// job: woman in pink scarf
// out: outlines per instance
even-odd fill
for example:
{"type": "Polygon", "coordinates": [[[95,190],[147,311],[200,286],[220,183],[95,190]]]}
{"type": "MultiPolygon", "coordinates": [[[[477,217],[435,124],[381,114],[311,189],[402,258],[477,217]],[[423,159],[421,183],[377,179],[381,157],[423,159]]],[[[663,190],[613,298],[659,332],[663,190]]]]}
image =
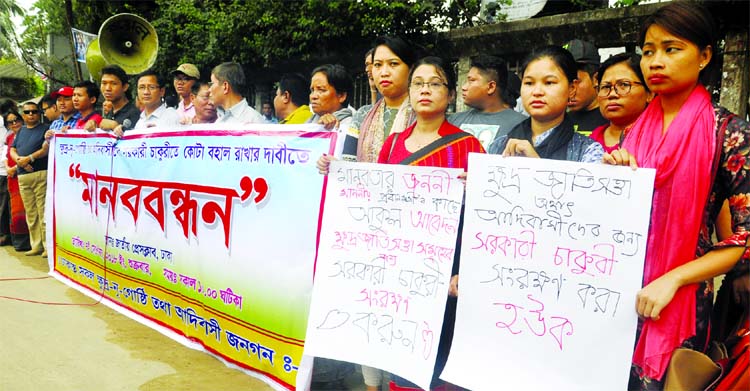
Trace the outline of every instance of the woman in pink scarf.
{"type": "Polygon", "coordinates": [[[656,168],[656,177],[644,272],[644,286],[637,295],[636,309],[643,322],[639,326],[629,389],[659,389],[663,387],[664,375],[673,351],[680,346],[702,351],[706,348],[713,294],[713,277],[732,271],[742,270],[747,273],[748,255],[745,251],[750,223],[750,166],[747,158],[750,129],[746,123],[725,110],[712,105],[711,97],[700,79],[708,74],[714,57],[716,31],[710,13],[694,3],[674,2],[660,9],[646,20],[639,38],[643,53],[641,67],[648,86],[657,96],[632,127],[620,149],[604,156],[605,163],[656,168]],[[730,201],[733,235],[717,244],[710,243],[713,224],[725,199],[730,201]]]}

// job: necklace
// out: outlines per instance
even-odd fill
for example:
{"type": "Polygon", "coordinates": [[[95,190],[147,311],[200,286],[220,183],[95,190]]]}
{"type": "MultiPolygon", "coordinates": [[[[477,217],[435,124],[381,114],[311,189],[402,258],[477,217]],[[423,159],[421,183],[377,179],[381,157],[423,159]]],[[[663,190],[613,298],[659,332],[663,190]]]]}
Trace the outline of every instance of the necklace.
{"type": "Polygon", "coordinates": [[[419,150],[433,142],[439,138],[439,135],[432,135],[432,134],[426,139],[423,137],[419,139],[418,140],[415,136],[410,137],[410,142],[415,148],[415,150],[419,150]]]}

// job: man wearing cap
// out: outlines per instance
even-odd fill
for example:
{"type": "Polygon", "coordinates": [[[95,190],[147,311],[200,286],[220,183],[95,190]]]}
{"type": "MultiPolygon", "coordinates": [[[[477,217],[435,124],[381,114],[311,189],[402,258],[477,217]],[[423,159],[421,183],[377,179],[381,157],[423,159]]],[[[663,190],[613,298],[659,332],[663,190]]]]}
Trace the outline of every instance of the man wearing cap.
{"type": "Polygon", "coordinates": [[[264,117],[257,111],[248,105],[247,101],[241,94],[246,85],[246,80],[244,72],[240,64],[232,62],[225,62],[213,68],[211,75],[211,81],[209,85],[210,97],[211,101],[217,108],[221,109],[217,123],[239,123],[243,124],[258,123],[266,123],[264,117]]]}
{"type": "Polygon", "coordinates": [[[23,114],[24,124],[18,132],[10,149],[10,158],[16,162],[19,188],[26,215],[32,249],[24,254],[28,256],[39,255],[46,256],[45,241],[45,202],[47,182],[47,163],[48,147],[44,141],[44,137],[47,126],[40,121],[40,115],[37,104],[33,102],[26,102],[23,106],[23,114]]]}
{"type": "Polygon", "coordinates": [[[81,118],[79,112],[75,110],[72,101],[74,91],[73,87],[67,86],[63,86],[56,91],[51,93],[52,98],[56,99],[56,105],[60,116],[51,123],[48,129],[53,133],[58,130],[66,130],[75,127],[76,122],[81,118]]]}
{"type": "Polygon", "coordinates": [[[124,69],[117,65],[107,65],[102,70],[102,76],[100,85],[102,94],[105,100],[105,104],[111,101],[112,109],[110,110],[104,109],[103,118],[99,126],[102,130],[112,130],[119,125],[123,125],[126,130],[132,129],[135,125],[140,117],[140,111],[128,97],[129,86],[129,79],[124,69]]]}
{"type": "Polygon", "coordinates": [[[177,108],[178,117],[181,124],[187,124],[191,123],[192,119],[195,115],[195,108],[192,101],[191,94],[193,84],[200,79],[200,73],[198,69],[195,65],[188,63],[183,63],[175,70],[171,72],[174,77],[173,83],[175,90],[180,97],[180,101],[177,108]]]}
{"type": "Polygon", "coordinates": [[[589,136],[594,129],[608,122],[602,115],[599,109],[595,84],[595,75],[600,64],[600,58],[597,47],[591,42],[575,39],[563,46],[573,55],[578,67],[578,85],[575,95],[568,104],[569,116],[573,122],[575,131],[584,135],[589,136]]]}
{"type": "Polygon", "coordinates": [[[515,102],[504,102],[505,91],[508,87],[508,73],[507,66],[504,60],[496,56],[481,55],[471,59],[471,65],[466,81],[461,87],[464,103],[471,109],[451,115],[448,119],[451,123],[478,138],[486,150],[495,138],[506,135],[519,123],[527,117],[514,111],[515,102]]]}

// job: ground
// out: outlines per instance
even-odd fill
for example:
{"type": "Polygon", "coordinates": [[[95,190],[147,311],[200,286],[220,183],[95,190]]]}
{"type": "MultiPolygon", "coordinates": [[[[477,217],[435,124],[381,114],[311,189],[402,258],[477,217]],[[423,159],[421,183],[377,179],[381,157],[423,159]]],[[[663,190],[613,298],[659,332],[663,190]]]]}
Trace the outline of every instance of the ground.
{"type": "MultiPolygon", "coordinates": [[[[38,256],[28,257],[6,246],[0,249],[0,391],[29,391],[33,390],[78,391],[100,390],[117,391],[219,390],[223,391],[246,390],[264,391],[273,389],[261,381],[226,365],[208,354],[190,349],[155,331],[113,310],[48,276],[47,260],[38,256]],[[47,303],[33,303],[28,300],[47,303]]],[[[355,373],[346,383],[350,390],[363,390],[361,375],[355,373]]]]}

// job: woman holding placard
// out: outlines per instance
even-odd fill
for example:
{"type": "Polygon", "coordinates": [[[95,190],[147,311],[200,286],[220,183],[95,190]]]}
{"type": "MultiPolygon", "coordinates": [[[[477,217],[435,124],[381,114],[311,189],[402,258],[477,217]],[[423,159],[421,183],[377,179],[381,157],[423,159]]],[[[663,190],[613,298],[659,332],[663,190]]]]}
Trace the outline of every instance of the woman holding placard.
{"type": "MultiPolygon", "coordinates": [[[[410,104],[416,115],[416,122],[401,133],[393,133],[386,139],[379,154],[378,163],[468,169],[468,154],[472,152],[485,153],[481,143],[477,138],[450,124],[446,119],[446,111],[455,94],[456,78],[450,66],[437,57],[425,57],[416,63],[409,75],[409,98],[410,104]]],[[[454,260],[449,299],[448,297],[431,389],[449,390],[452,386],[437,378],[445,365],[452,338],[455,319],[456,303],[458,263],[454,260]]],[[[417,386],[399,377],[394,375],[389,389],[401,391],[420,390],[417,386]]],[[[457,246],[455,254],[460,252],[457,246]]]]}
{"type": "Polygon", "coordinates": [[[599,162],[604,152],[600,144],[575,132],[572,122],[566,114],[568,101],[575,95],[577,84],[577,70],[575,59],[567,50],[557,46],[547,46],[532,52],[523,62],[521,69],[521,96],[524,108],[530,117],[514,127],[508,135],[495,139],[489,148],[489,152],[506,156],[517,156],[586,162],[599,162]]]}
{"type": "MultiPolygon", "coordinates": [[[[363,162],[376,162],[384,141],[390,134],[400,132],[413,123],[415,118],[408,97],[408,78],[410,70],[417,58],[415,51],[406,41],[396,37],[383,36],[376,39],[371,57],[373,81],[383,97],[373,104],[362,107],[355,114],[345,137],[342,159],[363,162]]],[[[362,372],[369,391],[378,389],[382,379],[381,371],[362,365],[362,372]]],[[[335,157],[328,155],[322,155],[317,162],[317,168],[321,174],[327,175],[330,162],[335,157]]]]}
{"type": "Polygon", "coordinates": [[[710,94],[701,82],[708,74],[714,59],[716,30],[709,12],[695,3],[675,2],[662,7],[647,19],[640,33],[639,42],[643,50],[643,57],[640,64],[648,86],[657,96],[631,128],[620,149],[604,156],[605,163],[656,168],[656,177],[644,272],[644,286],[637,295],[637,311],[643,321],[639,328],[629,389],[660,389],[673,352],[680,346],[703,351],[707,343],[713,294],[712,278],[730,271],[743,275],[748,273],[747,239],[750,228],[750,168],[748,164],[748,147],[750,143],[750,126],[723,108],[712,105],[710,94]],[[724,200],[729,200],[733,234],[715,245],[711,241],[712,222],[715,221],[724,200]]]}

